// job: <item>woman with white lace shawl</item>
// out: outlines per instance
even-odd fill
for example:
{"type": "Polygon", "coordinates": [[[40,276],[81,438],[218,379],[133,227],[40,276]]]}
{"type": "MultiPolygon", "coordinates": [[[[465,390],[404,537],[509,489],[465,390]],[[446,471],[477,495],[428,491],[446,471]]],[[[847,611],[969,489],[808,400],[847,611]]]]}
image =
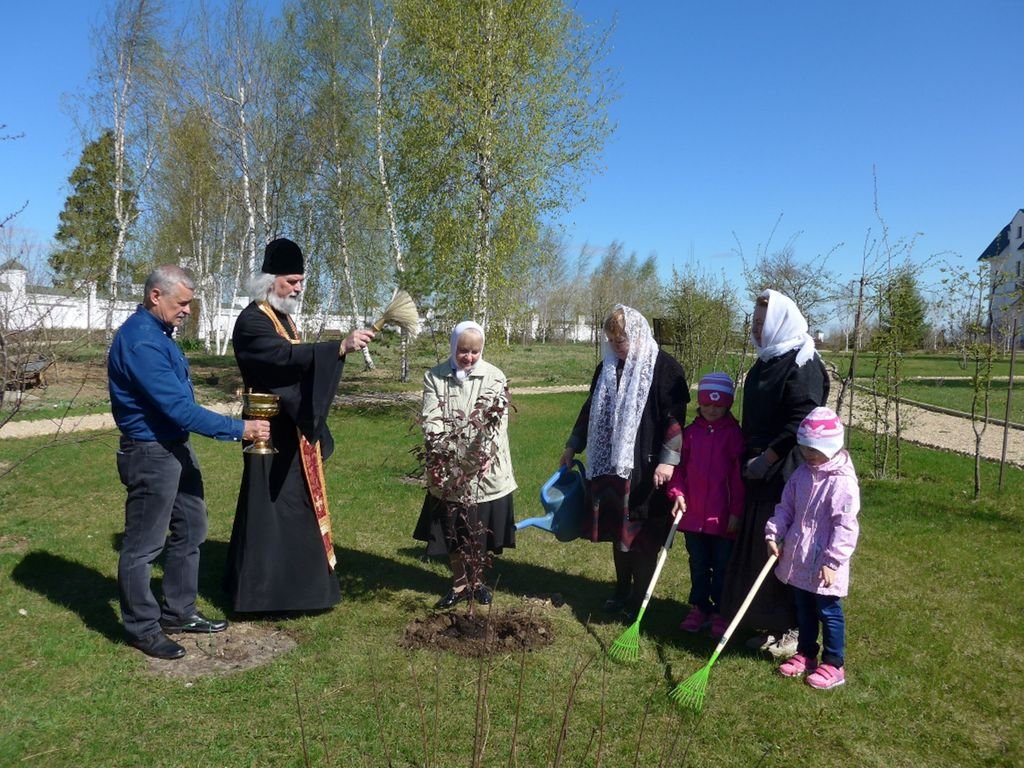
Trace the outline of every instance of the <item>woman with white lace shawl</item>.
{"type": "MultiPolygon", "coordinates": [[[[808,331],[807,321],[791,298],[773,290],[765,290],[756,299],[751,324],[751,338],[759,356],[744,379],[741,425],[747,445],[744,473],[745,487],[745,510],[727,570],[723,594],[723,617],[732,618],[766,561],[763,542],[765,526],[781,497],[784,484],[801,459],[796,444],[796,433],[803,418],[813,409],[826,404],[829,388],[827,373],[808,331]]],[[[771,575],[765,581],[744,616],[744,625],[762,632],[749,645],[787,659],[795,652],[795,612],[788,588],[771,575]]]]}
{"type": "Polygon", "coordinates": [[[591,511],[583,526],[583,536],[595,541],[612,541],[616,580],[615,592],[605,603],[605,610],[635,614],[653,574],[659,549],[668,532],[670,503],[663,490],[679,461],[685,409],[690,396],[683,369],[675,359],[658,347],[647,320],[638,310],[617,304],[603,325],[606,340],[603,357],[594,374],[589,395],[580,412],[560,461],[563,466],[571,463],[575,454],[587,448],[587,509],[591,511]]]}

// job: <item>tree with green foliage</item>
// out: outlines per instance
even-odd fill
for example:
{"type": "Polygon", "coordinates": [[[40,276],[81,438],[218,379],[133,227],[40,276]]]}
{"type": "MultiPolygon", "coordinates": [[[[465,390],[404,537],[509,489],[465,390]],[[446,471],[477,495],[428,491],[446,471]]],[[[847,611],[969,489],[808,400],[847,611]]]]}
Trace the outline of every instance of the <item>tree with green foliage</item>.
{"type": "MultiPolygon", "coordinates": [[[[58,285],[70,287],[86,283],[99,283],[109,273],[111,258],[115,251],[119,229],[114,206],[115,187],[114,132],[105,129],[98,138],[88,143],[83,150],[78,164],[69,177],[72,190],[59,217],[60,221],[55,236],[57,246],[48,258],[58,285]]],[[[134,210],[135,201],[134,194],[126,193],[129,206],[134,210]]]]}
{"type": "MultiPolygon", "coordinates": [[[[671,324],[674,355],[683,366],[690,380],[696,380],[700,374],[712,370],[723,370],[727,368],[727,355],[735,338],[734,329],[737,320],[736,299],[724,275],[717,281],[694,265],[689,265],[681,272],[673,269],[673,278],[667,293],[666,318],[671,324]]],[[[729,370],[736,381],[741,371],[729,370]]]]}
{"type": "Polygon", "coordinates": [[[223,355],[227,350],[228,334],[222,332],[223,323],[218,322],[222,304],[239,278],[241,260],[230,244],[240,241],[241,207],[233,193],[224,158],[218,152],[215,130],[208,113],[196,107],[181,111],[169,112],[166,119],[177,121],[163,127],[161,159],[154,167],[151,178],[152,202],[150,240],[152,266],[170,260],[191,271],[196,282],[196,302],[198,308],[186,332],[194,336],[200,325],[205,328],[205,347],[223,355]]]}
{"type": "Polygon", "coordinates": [[[614,240],[603,252],[598,263],[590,274],[586,292],[587,304],[586,314],[591,328],[593,342],[597,345],[605,338],[602,329],[603,322],[616,304],[624,304],[642,313],[649,321],[661,313],[663,292],[657,273],[657,264],[654,255],[640,261],[635,251],[626,256],[624,244],[614,240]]]}
{"type": "MultiPolygon", "coordinates": [[[[292,18],[296,41],[296,83],[307,104],[304,120],[308,150],[305,161],[308,166],[311,228],[309,245],[320,255],[307,271],[307,292],[319,293],[320,306],[343,311],[355,318],[365,316],[370,307],[379,306],[386,297],[381,287],[390,285],[388,263],[379,221],[378,188],[371,173],[370,82],[363,72],[371,55],[364,30],[366,9],[360,6],[323,0],[307,0],[292,18]]],[[[375,368],[368,347],[361,351],[366,369],[375,368]]]]}
{"type": "Polygon", "coordinates": [[[920,290],[916,270],[909,265],[904,265],[893,273],[881,288],[878,298],[878,327],[873,342],[874,347],[891,347],[902,352],[921,349],[928,331],[927,318],[927,306],[920,290]]]}
{"type": "Polygon", "coordinates": [[[99,86],[92,102],[95,124],[109,128],[112,134],[112,190],[111,213],[116,223],[116,236],[108,256],[105,280],[108,296],[104,326],[109,337],[113,332],[114,306],[124,279],[121,271],[129,259],[129,249],[140,213],[140,189],[145,185],[153,159],[151,121],[156,113],[148,109],[152,87],[158,82],[159,65],[164,55],[159,33],[165,22],[165,0],[112,0],[105,8],[104,17],[94,30],[94,42],[97,52],[97,63],[92,75],[99,86]]]}
{"type": "Polygon", "coordinates": [[[395,0],[395,16],[400,35],[398,44],[409,86],[397,143],[401,184],[397,196],[410,264],[420,295],[432,294],[437,308],[453,316],[470,315],[485,323],[496,308],[493,296],[501,294],[500,284],[522,272],[510,264],[535,255],[541,219],[569,203],[582,173],[591,170],[610,130],[606,116],[608,79],[597,68],[604,54],[604,38],[591,39],[578,15],[561,0],[395,0]]]}

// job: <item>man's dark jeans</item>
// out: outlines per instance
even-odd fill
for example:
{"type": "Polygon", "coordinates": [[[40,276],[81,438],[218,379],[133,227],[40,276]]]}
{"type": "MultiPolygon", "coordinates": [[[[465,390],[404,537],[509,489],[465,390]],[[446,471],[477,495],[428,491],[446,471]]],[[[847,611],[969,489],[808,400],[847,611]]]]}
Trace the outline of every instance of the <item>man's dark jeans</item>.
{"type": "Polygon", "coordinates": [[[196,456],[189,442],[168,442],[138,441],[122,436],[117,457],[118,474],[127,491],[124,535],[118,566],[118,581],[122,618],[127,636],[138,640],[160,630],[160,618],[173,622],[190,616],[195,612],[198,586],[199,548],[207,534],[207,515],[202,477],[196,456]],[[163,602],[158,604],[151,587],[151,568],[160,553],[164,551],[163,602]]]}

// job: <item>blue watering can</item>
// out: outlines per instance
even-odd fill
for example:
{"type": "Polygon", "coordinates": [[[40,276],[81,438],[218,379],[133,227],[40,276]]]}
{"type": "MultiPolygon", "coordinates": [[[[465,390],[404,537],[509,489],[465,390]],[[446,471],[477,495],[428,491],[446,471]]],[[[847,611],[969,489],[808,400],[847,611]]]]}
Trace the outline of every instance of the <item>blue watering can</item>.
{"type": "Polygon", "coordinates": [[[562,467],[552,475],[540,490],[540,502],[546,513],[542,516],[525,519],[517,523],[515,527],[519,530],[529,527],[536,527],[554,534],[559,541],[572,541],[580,536],[585,504],[584,478],[585,474],[584,464],[575,459],[572,465],[562,467]]]}

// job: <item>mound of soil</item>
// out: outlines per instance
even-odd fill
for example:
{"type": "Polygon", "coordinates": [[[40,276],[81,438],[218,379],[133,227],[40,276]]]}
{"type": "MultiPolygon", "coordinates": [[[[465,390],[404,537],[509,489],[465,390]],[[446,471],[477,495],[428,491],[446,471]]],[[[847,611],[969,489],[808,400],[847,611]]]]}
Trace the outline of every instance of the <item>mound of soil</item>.
{"type": "Polygon", "coordinates": [[[460,655],[475,658],[541,648],[551,644],[554,639],[553,627],[548,619],[519,610],[493,611],[480,607],[474,616],[461,612],[442,612],[414,620],[406,629],[400,644],[404,648],[421,649],[448,650],[460,655]]]}
{"type": "Polygon", "coordinates": [[[233,622],[224,632],[213,634],[176,634],[171,638],[186,648],[186,656],[176,660],[163,660],[146,657],[149,673],[164,677],[191,679],[212,675],[224,675],[265,664],[296,646],[296,640],[285,632],[272,625],[255,624],[246,622],[233,622]]]}

